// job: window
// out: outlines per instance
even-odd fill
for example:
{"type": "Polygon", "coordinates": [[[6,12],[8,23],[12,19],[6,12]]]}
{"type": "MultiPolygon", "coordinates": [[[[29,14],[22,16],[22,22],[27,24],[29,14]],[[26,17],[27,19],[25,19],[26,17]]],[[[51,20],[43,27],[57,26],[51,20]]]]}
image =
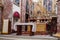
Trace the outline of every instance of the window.
{"type": "Polygon", "coordinates": [[[18,7],[19,5],[19,0],[15,0],[15,3],[18,7]]]}
{"type": "Polygon", "coordinates": [[[47,11],[51,12],[52,10],[52,0],[44,0],[43,6],[44,4],[44,6],[47,10],[47,11]]]}

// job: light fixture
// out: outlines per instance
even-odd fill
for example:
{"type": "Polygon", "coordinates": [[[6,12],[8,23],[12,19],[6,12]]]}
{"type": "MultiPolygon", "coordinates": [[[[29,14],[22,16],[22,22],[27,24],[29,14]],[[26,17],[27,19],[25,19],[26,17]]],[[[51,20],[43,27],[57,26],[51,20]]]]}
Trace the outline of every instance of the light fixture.
{"type": "Polygon", "coordinates": [[[32,0],[32,2],[38,2],[40,0],[32,0]]]}

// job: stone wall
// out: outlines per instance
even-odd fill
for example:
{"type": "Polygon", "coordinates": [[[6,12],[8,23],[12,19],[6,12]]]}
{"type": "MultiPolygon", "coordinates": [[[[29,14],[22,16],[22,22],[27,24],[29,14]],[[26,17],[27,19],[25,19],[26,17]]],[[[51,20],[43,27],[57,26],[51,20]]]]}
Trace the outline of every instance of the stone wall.
{"type": "Polygon", "coordinates": [[[6,19],[9,18],[9,15],[12,14],[12,5],[11,0],[0,0],[0,32],[2,29],[2,19],[6,19]],[[1,7],[1,5],[2,5],[2,6],[1,7]],[[3,8],[3,9],[2,10],[2,8],[3,8]]]}
{"type": "Polygon", "coordinates": [[[12,4],[11,0],[3,0],[4,2],[3,7],[4,5],[3,14],[4,16],[2,17],[6,19],[9,18],[9,14],[12,14],[12,4]]]}

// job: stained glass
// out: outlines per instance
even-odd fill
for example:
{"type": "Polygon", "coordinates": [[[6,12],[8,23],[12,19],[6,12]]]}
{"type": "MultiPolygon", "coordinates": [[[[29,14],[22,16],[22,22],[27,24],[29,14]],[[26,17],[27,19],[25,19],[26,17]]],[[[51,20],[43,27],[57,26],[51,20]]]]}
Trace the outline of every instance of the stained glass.
{"type": "Polygon", "coordinates": [[[20,6],[19,5],[19,0],[15,0],[16,5],[20,6]]]}
{"type": "Polygon", "coordinates": [[[43,4],[46,9],[47,9],[47,0],[44,0],[44,3],[43,4]]]}
{"type": "Polygon", "coordinates": [[[48,11],[50,11],[51,13],[52,9],[52,0],[47,1],[48,3],[47,2],[48,9],[47,7],[48,11]]]}
{"type": "Polygon", "coordinates": [[[52,10],[52,0],[44,0],[43,6],[44,4],[44,6],[47,10],[47,11],[51,12],[52,10]]]}

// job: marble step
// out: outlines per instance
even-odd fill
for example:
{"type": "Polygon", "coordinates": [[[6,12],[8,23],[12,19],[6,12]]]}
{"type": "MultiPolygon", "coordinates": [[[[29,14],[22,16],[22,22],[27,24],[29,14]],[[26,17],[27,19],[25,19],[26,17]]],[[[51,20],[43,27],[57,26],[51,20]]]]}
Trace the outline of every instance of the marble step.
{"type": "Polygon", "coordinates": [[[6,35],[1,36],[3,35],[0,35],[0,40],[58,40],[58,38],[54,37],[42,35],[44,36],[41,35],[31,36],[19,36],[21,35],[16,36],[6,35]]]}

